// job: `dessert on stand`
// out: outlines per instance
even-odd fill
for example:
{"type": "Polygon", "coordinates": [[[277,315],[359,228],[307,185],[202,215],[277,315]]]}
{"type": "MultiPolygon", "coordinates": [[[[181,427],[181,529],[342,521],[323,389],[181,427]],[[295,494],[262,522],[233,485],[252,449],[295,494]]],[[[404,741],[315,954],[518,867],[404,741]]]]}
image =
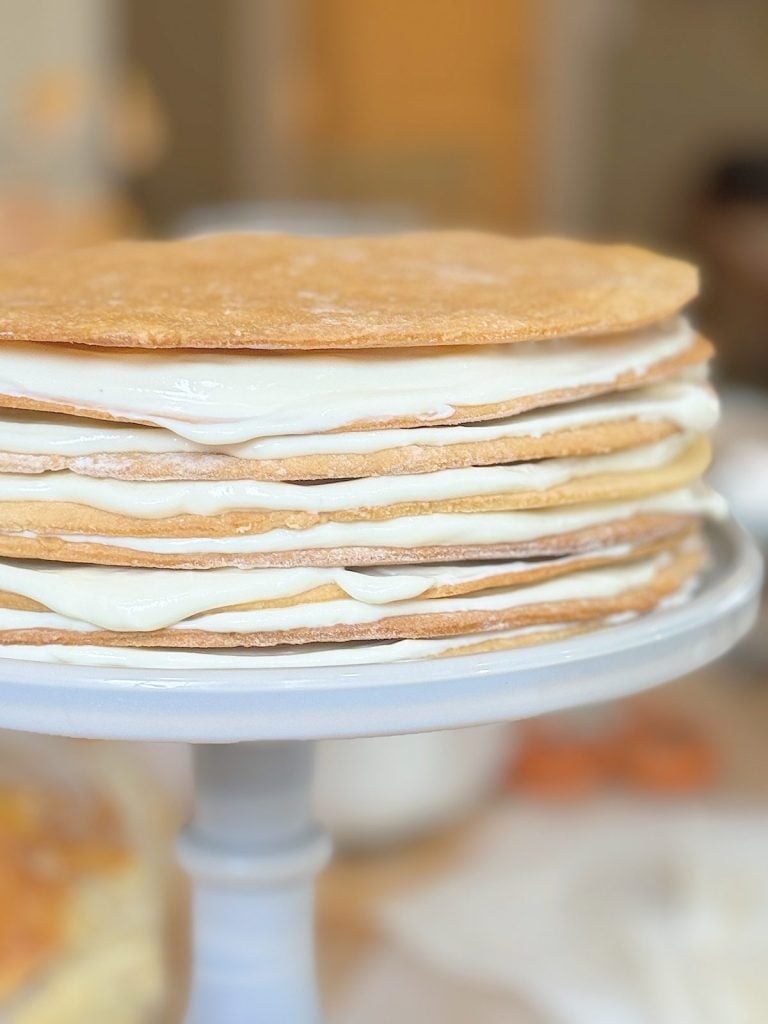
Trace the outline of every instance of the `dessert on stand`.
{"type": "Polygon", "coordinates": [[[197,742],[197,813],[181,840],[180,856],[195,880],[195,974],[190,1021],[316,1021],[311,934],[311,879],[328,855],[326,839],[310,825],[311,739],[436,729],[511,718],[626,693],[676,676],[724,652],[750,625],[759,578],[759,559],[747,538],[729,522],[723,500],[703,483],[718,404],[705,376],[711,348],[680,312],[697,291],[692,267],[633,248],[450,232],[357,240],[234,235],[170,243],[131,242],[11,261],[0,270],[0,726],[74,735],[197,742]]]}

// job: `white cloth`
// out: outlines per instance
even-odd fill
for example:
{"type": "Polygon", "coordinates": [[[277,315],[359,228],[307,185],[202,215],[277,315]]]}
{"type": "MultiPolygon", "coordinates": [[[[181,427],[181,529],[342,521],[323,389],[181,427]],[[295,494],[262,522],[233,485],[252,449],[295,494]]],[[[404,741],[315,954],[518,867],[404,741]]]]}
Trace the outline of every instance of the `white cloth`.
{"type": "Polygon", "coordinates": [[[768,815],[675,804],[612,803],[575,807],[506,807],[475,840],[462,863],[437,880],[383,908],[382,922],[391,939],[416,958],[469,984],[514,993],[555,1024],[765,1024],[768,1010],[768,815]]]}

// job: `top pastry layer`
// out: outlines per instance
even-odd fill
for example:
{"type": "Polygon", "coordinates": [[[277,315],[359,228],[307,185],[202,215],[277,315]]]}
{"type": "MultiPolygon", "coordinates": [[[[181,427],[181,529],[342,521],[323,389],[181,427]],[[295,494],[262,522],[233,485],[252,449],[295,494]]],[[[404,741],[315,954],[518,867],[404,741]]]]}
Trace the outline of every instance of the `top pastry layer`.
{"type": "Polygon", "coordinates": [[[43,253],[5,262],[0,269],[0,338],[15,341],[63,342],[130,348],[185,348],[338,349],[463,344],[494,344],[578,334],[616,333],[652,323],[679,311],[697,292],[697,274],[691,265],[628,246],[605,246],[560,239],[513,239],[473,232],[427,232],[375,238],[303,238],[280,235],[235,234],[172,242],[122,242],[86,248],[67,255],[43,253]]]}

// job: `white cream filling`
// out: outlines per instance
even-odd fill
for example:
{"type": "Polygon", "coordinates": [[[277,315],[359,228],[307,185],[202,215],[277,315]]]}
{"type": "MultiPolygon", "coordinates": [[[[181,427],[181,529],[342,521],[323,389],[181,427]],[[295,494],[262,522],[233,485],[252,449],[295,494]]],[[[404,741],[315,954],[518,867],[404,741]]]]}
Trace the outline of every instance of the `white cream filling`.
{"type": "MultiPolygon", "coordinates": [[[[670,561],[670,555],[665,552],[640,562],[577,572],[541,582],[499,591],[428,600],[404,600],[384,605],[373,605],[350,599],[301,603],[275,608],[228,610],[199,615],[171,627],[172,630],[200,630],[206,632],[261,632],[363,625],[402,616],[482,612],[495,612],[546,603],[616,598],[625,592],[650,584],[660,569],[670,561]]],[[[55,612],[0,609],[0,630],[37,629],[57,629],[80,632],[91,632],[98,628],[91,623],[69,617],[55,612]]]]}
{"type": "MultiPolygon", "coordinates": [[[[108,630],[150,631],[173,625],[197,614],[251,602],[277,600],[303,594],[323,585],[335,584],[350,598],[373,606],[414,598],[432,587],[478,581],[490,588],[499,577],[525,573],[540,564],[558,567],[567,566],[583,556],[565,556],[540,562],[528,561],[472,563],[465,565],[403,566],[353,570],[297,568],[240,570],[224,569],[182,572],[174,570],[117,568],[0,560],[0,589],[38,602],[54,612],[108,630]]],[[[601,557],[618,559],[632,551],[630,546],[601,550],[601,557]]]]}
{"type": "Polygon", "coordinates": [[[499,420],[468,425],[346,432],[276,437],[211,448],[190,441],[162,428],[117,424],[60,415],[0,409],[0,453],[73,457],[137,454],[222,454],[249,460],[281,459],[307,455],[366,454],[415,445],[437,447],[524,437],[538,438],[561,431],[630,419],[648,422],[669,422],[685,431],[704,433],[713,428],[718,418],[718,401],[713,389],[684,378],[623,393],[560,405],[499,420]]]}
{"type": "Polygon", "coordinates": [[[631,473],[661,467],[678,457],[692,441],[689,435],[673,435],[657,443],[607,454],[574,457],[508,465],[454,469],[428,473],[305,484],[241,480],[229,481],[177,481],[143,482],[86,477],[68,470],[38,474],[0,474],[0,502],[40,501],[45,502],[68,502],[144,519],[169,517],[182,514],[213,515],[230,510],[299,510],[330,513],[357,507],[381,507],[403,502],[421,502],[528,491],[542,491],[577,479],[605,473],[631,473]]]}
{"type": "Polygon", "coordinates": [[[431,657],[492,640],[508,641],[533,635],[555,633],[572,625],[560,623],[493,632],[432,639],[346,644],[330,644],[218,650],[193,651],[180,649],[110,647],[78,645],[0,645],[0,658],[60,664],[115,668],[176,669],[254,669],[385,663],[431,657]]]}
{"type": "MultiPolygon", "coordinates": [[[[303,530],[280,529],[257,534],[210,538],[120,537],[95,534],[57,534],[58,539],[71,543],[97,544],[108,547],[157,554],[184,555],[241,555],[311,549],[374,547],[406,549],[428,546],[460,546],[514,543],[535,540],[614,522],[639,513],[683,515],[706,515],[716,519],[727,516],[727,505],[721,496],[701,485],[656,495],[639,501],[606,503],[500,513],[450,513],[403,517],[389,520],[323,524],[303,530]]],[[[31,538],[43,535],[25,530],[20,536],[31,538]]]]}
{"type": "Polygon", "coordinates": [[[642,373],[656,363],[684,353],[695,342],[691,327],[679,316],[653,326],[604,339],[568,338],[490,346],[469,346],[329,353],[113,350],[37,343],[5,343],[0,349],[0,394],[61,404],[163,427],[187,439],[210,446],[290,434],[311,434],[344,427],[359,421],[411,417],[427,422],[450,415],[455,407],[483,405],[538,395],[564,387],[611,386],[622,373],[642,373]]]}

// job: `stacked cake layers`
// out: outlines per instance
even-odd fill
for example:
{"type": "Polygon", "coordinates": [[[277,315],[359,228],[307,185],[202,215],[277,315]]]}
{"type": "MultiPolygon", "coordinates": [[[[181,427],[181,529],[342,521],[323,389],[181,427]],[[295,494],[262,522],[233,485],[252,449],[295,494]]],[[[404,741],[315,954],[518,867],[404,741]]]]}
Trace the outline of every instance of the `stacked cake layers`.
{"type": "Polygon", "coordinates": [[[709,460],[707,434],[717,419],[717,402],[705,379],[711,348],[679,314],[697,287],[691,267],[634,249],[549,240],[516,241],[464,232],[375,239],[313,240],[271,236],[225,236],[178,243],[125,243],[57,257],[34,256],[0,267],[0,640],[9,656],[103,664],[200,667],[386,661],[523,645],[571,635],[687,596],[706,557],[698,526],[703,516],[722,514],[722,501],[700,482],[709,460]]]}

